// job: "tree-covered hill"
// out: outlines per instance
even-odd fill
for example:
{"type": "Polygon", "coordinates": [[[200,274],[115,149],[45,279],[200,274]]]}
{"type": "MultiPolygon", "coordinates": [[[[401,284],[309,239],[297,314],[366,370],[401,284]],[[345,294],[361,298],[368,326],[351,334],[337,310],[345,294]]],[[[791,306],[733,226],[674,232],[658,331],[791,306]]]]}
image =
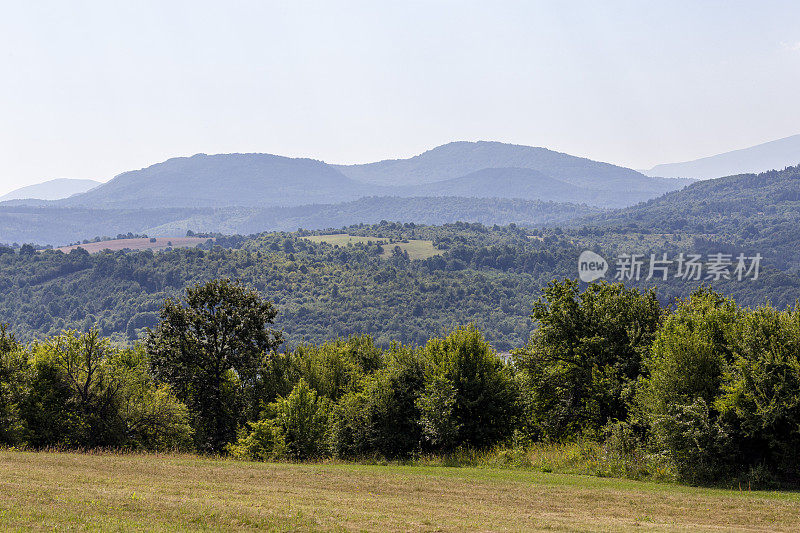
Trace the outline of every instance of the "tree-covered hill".
{"type": "Polygon", "coordinates": [[[503,225],[512,223],[535,225],[566,222],[601,210],[583,205],[526,200],[493,198],[435,197],[366,197],[351,202],[283,207],[175,208],[131,209],[107,209],[13,206],[0,206],[0,243],[33,243],[58,246],[106,235],[132,232],[154,236],[183,236],[188,231],[233,234],[249,234],[267,231],[295,231],[300,228],[321,229],[363,223],[371,224],[386,220],[427,224],[443,224],[464,221],[503,225]]]}
{"type": "Polygon", "coordinates": [[[590,233],[599,234],[623,235],[627,233],[680,235],[691,236],[702,243],[734,245],[741,248],[759,252],[770,257],[775,267],[784,270],[796,269],[800,262],[800,165],[779,171],[771,171],[758,174],[745,174],[694,183],[682,190],[673,192],[639,205],[614,212],[601,214],[576,223],[591,228],[590,233]]]}
{"type": "MultiPolygon", "coordinates": [[[[461,324],[476,323],[499,351],[522,346],[534,328],[529,316],[542,287],[555,278],[576,278],[579,253],[589,245],[607,255],[615,250],[598,245],[602,237],[554,230],[538,231],[514,225],[490,227],[463,223],[435,226],[383,222],[376,225],[359,224],[338,231],[390,241],[386,244],[358,243],[344,247],[309,241],[310,232],[266,233],[247,237],[217,235],[216,245],[206,244],[203,249],[184,249],[159,252],[105,252],[92,255],[79,250],[68,253],[0,248],[0,322],[8,322],[22,339],[28,340],[75,327],[84,331],[96,324],[103,334],[124,342],[137,338],[145,328],[153,325],[163,300],[194,283],[222,277],[239,278],[278,306],[277,325],[285,330],[290,343],[322,340],[353,334],[370,334],[383,346],[394,340],[415,344],[461,324]],[[442,253],[424,260],[411,260],[391,244],[406,239],[429,240],[442,253]]],[[[657,286],[659,299],[667,305],[704,283],[734,297],[741,305],[757,305],[768,299],[781,308],[800,298],[800,278],[795,274],[780,271],[767,263],[758,281],[685,281],[681,279],[626,281],[637,287],[657,286]]],[[[648,245],[655,251],[673,251],[656,240],[648,245]]]]}
{"type": "Polygon", "coordinates": [[[61,200],[55,204],[65,207],[120,208],[266,206],[287,206],[326,202],[351,200],[374,192],[374,187],[368,187],[350,179],[334,168],[320,161],[265,154],[221,154],[215,155],[197,154],[191,157],[174,158],[142,169],[126,172],[90,191],[61,200]]]}

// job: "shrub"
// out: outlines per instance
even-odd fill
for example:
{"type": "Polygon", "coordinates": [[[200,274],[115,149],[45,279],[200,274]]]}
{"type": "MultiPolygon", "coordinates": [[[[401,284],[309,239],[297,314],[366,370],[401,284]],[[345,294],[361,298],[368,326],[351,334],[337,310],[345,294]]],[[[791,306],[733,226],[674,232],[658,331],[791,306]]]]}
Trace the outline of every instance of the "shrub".
{"type": "Polygon", "coordinates": [[[258,461],[269,461],[286,457],[286,443],[281,429],[271,420],[260,420],[248,424],[249,431],[241,431],[236,443],[229,446],[228,451],[236,458],[258,461]]]}
{"type": "Polygon", "coordinates": [[[732,445],[730,420],[721,418],[715,403],[721,395],[724,377],[734,358],[732,333],[741,315],[739,308],[732,302],[707,289],[698,289],[687,300],[681,301],[675,312],[668,317],[656,337],[650,357],[646,361],[647,378],[643,379],[638,399],[644,418],[652,427],[655,450],[672,458],[680,479],[691,482],[707,481],[724,474],[737,459],[728,448],[732,445]]]}
{"type": "Polygon", "coordinates": [[[301,379],[294,388],[289,396],[285,398],[280,398],[271,407],[275,414],[273,422],[279,429],[285,442],[286,454],[292,458],[301,460],[323,456],[327,451],[327,431],[329,419],[330,407],[327,399],[318,395],[308,384],[305,380],[301,379]]]}
{"type": "Polygon", "coordinates": [[[455,390],[455,400],[450,408],[453,427],[458,428],[456,441],[461,445],[482,448],[491,446],[511,435],[516,414],[517,403],[516,388],[510,371],[500,359],[474,325],[459,328],[443,339],[432,339],[425,346],[423,352],[426,358],[425,388],[428,392],[417,406],[447,408],[450,386],[455,390]]]}

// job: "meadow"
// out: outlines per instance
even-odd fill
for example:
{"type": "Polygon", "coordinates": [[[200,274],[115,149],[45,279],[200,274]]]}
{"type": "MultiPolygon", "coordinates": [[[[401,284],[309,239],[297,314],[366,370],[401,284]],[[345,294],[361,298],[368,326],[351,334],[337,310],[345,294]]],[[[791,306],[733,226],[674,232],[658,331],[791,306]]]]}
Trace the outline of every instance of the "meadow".
{"type": "Polygon", "coordinates": [[[336,246],[345,246],[358,243],[365,244],[381,244],[384,248],[384,252],[380,255],[384,258],[390,258],[395,247],[399,247],[403,252],[408,252],[409,259],[414,260],[423,260],[437,255],[441,255],[443,252],[435,248],[432,240],[410,239],[404,239],[400,241],[391,242],[385,238],[344,234],[326,234],[309,236],[304,238],[315,243],[325,243],[336,246]]]}
{"type": "Polygon", "coordinates": [[[52,453],[0,450],[0,528],[5,530],[154,531],[231,531],[254,530],[283,531],[632,531],[796,531],[800,526],[800,494],[782,493],[697,488],[677,485],[501,468],[460,468],[388,465],[257,463],[185,455],[52,453]]]}

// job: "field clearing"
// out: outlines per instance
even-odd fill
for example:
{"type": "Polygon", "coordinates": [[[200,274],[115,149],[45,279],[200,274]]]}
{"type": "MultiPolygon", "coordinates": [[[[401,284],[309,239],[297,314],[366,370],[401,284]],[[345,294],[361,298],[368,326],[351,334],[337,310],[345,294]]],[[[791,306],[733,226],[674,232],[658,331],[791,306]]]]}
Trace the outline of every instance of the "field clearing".
{"type": "Polygon", "coordinates": [[[327,243],[332,245],[345,246],[349,244],[364,243],[362,244],[375,243],[380,244],[384,247],[384,251],[380,256],[386,259],[391,256],[395,247],[399,247],[403,251],[407,251],[410,259],[426,259],[437,255],[441,255],[442,252],[433,246],[433,241],[427,240],[410,239],[408,242],[396,242],[390,244],[388,239],[384,238],[374,237],[355,236],[347,234],[330,234],[328,235],[318,235],[303,237],[306,239],[316,243],[327,243]]]}
{"type": "Polygon", "coordinates": [[[107,249],[114,251],[126,249],[137,250],[163,250],[169,248],[191,247],[207,242],[210,238],[198,237],[155,237],[155,242],[151,242],[151,238],[116,239],[77,245],[61,247],[55,249],[67,253],[77,248],[82,248],[91,254],[98,253],[107,249]]]}
{"type": "Polygon", "coordinates": [[[0,528],[33,530],[216,531],[264,530],[347,531],[797,531],[800,527],[800,496],[796,493],[744,492],[696,488],[582,476],[499,469],[323,464],[262,464],[174,455],[101,455],[0,451],[0,528]]]}

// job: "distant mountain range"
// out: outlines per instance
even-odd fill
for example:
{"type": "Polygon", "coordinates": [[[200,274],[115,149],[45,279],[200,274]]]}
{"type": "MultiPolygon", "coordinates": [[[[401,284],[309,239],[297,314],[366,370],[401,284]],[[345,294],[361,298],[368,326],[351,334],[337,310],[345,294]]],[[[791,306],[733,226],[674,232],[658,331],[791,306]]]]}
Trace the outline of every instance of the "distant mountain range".
{"type": "Polygon", "coordinates": [[[649,176],[702,179],[707,179],[747,173],[756,173],[772,170],[780,170],[800,163],[800,134],[746,148],[686,162],[665,164],[658,165],[644,172],[649,176]]]}
{"type": "Polygon", "coordinates": [[[350,166],[332,165],[316,160],[290,158],[266,154],[241,154],[199,155],[171,159],[146,168],[121,174],[91,191],[54,202],[62,207],[122,208],[189,207],[288,207],[320,203],[327,204],[354,200],[369,196],[454,196],[488,198],[495,197],[535,200],[552,200],[610,208],[631,205],[683,187],[691,181],[648,177],[630,169],[539,148],[491,142],[453,142],[409,159],[350,166]]]}
{"type": "Polygon", "coordinates": [[[603,209],[629,206],[687,186],[692,181],[649,177],[631,169],[540,148],[491,142],[452,142],[411,158],[358,165],[332,165],[321,161],[264,154],[204,154],[170,159],[143,169],[126,172],[83,193],[56,200],[14,200],[0,205],[0,242],[27,241],[60,245],[72,241],[120,232],[185,228],[197,231],[256,231],[325,227],[386,219],[432,223],[467,221],[540,224],[567,220],[603,209]],[[1,212],[15,206],[40,207],[37,211],[17,210],[1,212]],[[542,202],[564,203],[561,207],[542,202]],[[445,196],[454,200],[434,200],[445,196]],[[502,204],[488,199],[506,200],[502,204]]]}
{"type": "Polygon", "coordinates": [[[440,146],[408,159],[389,160],[360,165],[336,165],[338,169],[348,177],[363,182],[386,186],[419,185],[454,179],[486,169],[532,169],[552,179],[591,190],[637,192],[643,195],[656,195],[685,186],[689,181],[666,180],[648,177],[632,169],[573,156],[544,148],[484,141],[474,142],[459,141],[440,146]]]}
{"type": "Polygon", "coordinates": [[[244,207],[293,206],[307,204],[340,202],[374,194],[374,188],[347,178],[335,168],[320,161],[263,154],[228,154],[214,155],[198,154],[191,157],[174,158],[143,169],[122,173],[94,190],[59,201],[55,205],[67,207],[122,208],[189,207],[244,207]]]}
{"type": "Polygon", "coordinates": [[[58,178],[40,183],[19,188],[0,197],[0,202],[6,201],[30,199],[43,200],[56,200],[66,198],[72,195],[85,192],[101,184],[101,182],[85,179],[58,178]]]}

